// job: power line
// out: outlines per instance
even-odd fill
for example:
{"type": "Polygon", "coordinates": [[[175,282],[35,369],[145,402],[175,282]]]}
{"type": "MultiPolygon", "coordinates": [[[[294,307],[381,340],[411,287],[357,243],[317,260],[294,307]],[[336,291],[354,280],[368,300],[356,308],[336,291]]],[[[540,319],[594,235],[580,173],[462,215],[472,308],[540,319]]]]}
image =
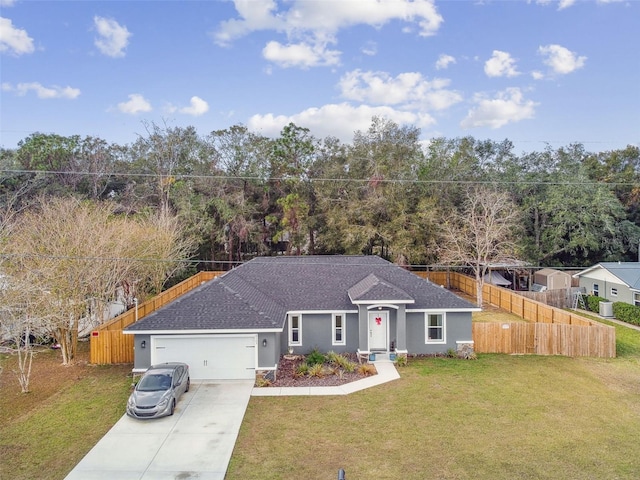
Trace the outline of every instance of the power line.
{"type": "MultiPolygon", "coordinates": [[[[24,253],[22,254],[0,254],[0,258],[6,259],[15,258],[38,258],[54,260],[91,261],[107,261],[112,262],[116,261],[170,263],[195,264],[219,264],[231,266],[237,266],[246,263],[252,260],[212,260],[145,258],[127,257],[105,257],[52,255],[24,253]]],[[[368,262],[351,262],[344,265],[322,260],[323,255],[307,255],[297,256],[287,255],[265,256],[256,255],[253,259],[279,259],[279,264],[304,267],[315,266],[325,266],[349,268],[355,266],[373,266],[368,262]],[[300,263],[293,259],[301,258],[314,259],[313,263],[300,263]]],[[[406,266],[412,269],[441,271],[447,269],[457,270],[471,268],[473,265],[427,264],[411,264],[406,266]]],[[[559,270],[581,270],[593,266],[547,266],[543,268],[551,268],[559,270]]],[[[512,265],[511,269],[539,269],[544,267],[526,264],[524,265],[512,265]]],[[[358,255],[364,257],[369,257],[377,255],[358,255]]]]}
{"type": "Polygon", "coordinates": [[[221,180],[264,181],[285,181],[298,180],[312,183],[337,182],[347,183],[351,182],[358,183],[419,184],[453,184],[474,185],[478,184],[489,185],[534,185],[597,186],[601,185],[618,186],[637,186],[640,182],[602,182],[592,181],[588,182],[576,181],[503,180],[486,180],[432,179],[428,180],[412,179],[388,179],[376,177],[368,178],[311,178],[303,180],[293,177],[264,177],[258,176],[224,175],[180,174],[136,173],[131,172],[123,173],[111,172],[107,173],[101,172],[42,170],[20,170],[9,169],[0,171],[4,174],[35,174],[121,177],[162,178],[171,178],[177,180],[221,180]]]}

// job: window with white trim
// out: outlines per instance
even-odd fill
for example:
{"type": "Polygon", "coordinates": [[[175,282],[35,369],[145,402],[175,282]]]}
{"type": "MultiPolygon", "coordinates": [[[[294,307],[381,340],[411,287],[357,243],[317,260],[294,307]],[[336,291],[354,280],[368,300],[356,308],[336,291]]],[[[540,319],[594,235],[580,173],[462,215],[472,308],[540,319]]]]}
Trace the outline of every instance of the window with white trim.
{"type": "Polygon", "coordinates": [[[301,334],[301,326],[302,322],[301,315],[289,315],[289,346],[296,346],[302,345],[301,334]]]}
{"type": "Polygon", "coordinates": [[[426,339],[426,343],[446,343],[445,332],[445,316],[441,313],[425,313],[426,339]]]}
{"type": "Polygon", "coordinates": [[[618,289],[614,287],[613,286],[610,290],[610,296],[615,297],[619,296],[618,295],[618,289]]]}
{"type": "Polygon", "coordinates": [[[346,345],[346,319],[344,313],[337,313],[332,315],[332,345],[346,345]]]}
{"type": "Polygon", "coordinates": [[[640,293],[634,293],[633,302],[635,306],[640,306],[640,293]]]}
{"type": "Polygon", "coordinates": [[[599,296],[599,285],[595,283],[593,285],[593,295],[595,296],[599,296]]]}

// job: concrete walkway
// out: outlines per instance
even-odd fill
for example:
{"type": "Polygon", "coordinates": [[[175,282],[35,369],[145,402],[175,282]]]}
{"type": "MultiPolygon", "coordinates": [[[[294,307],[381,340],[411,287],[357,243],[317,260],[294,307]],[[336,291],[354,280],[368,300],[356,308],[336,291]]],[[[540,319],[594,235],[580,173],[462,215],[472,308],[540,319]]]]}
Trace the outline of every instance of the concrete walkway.
{"type": "Polygon", "coordinates": [[[401,378],[394,365],[389,359],[372,362],[375,366],[378,373],[375,375],[339,386],[325,387],[254,387],[251,394],[253,396],[289,396],[312,395],[345,395],[401,378]]]}

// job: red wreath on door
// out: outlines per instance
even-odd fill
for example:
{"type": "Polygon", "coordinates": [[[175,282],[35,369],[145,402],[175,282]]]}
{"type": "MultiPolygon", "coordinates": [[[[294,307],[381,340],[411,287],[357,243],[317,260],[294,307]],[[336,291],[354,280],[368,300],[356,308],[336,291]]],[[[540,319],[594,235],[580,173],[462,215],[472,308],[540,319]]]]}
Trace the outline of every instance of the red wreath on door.
{"type": "Polygon", "coordinates": [[[381,321],[382,321],[381,317],[376,317],[375,320],[377,325],[379,326],[381,325],[381,321]]]}

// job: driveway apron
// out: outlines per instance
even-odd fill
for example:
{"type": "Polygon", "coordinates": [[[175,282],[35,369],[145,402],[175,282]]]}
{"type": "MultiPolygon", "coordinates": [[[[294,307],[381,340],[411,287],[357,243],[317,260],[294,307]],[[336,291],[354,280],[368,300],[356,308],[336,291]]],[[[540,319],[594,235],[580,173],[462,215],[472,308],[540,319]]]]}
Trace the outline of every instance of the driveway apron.
{"type": "Polygon", "coordinates": [[[121,480],[190,479],[223,480],[253,388],[253,381],[239,380],[221,381],[192,381],[191,388],[179,401],[174,416],[151,420],[137,420],[124,415],[67,476],[67,480],[117,479],[121,480]]]}

